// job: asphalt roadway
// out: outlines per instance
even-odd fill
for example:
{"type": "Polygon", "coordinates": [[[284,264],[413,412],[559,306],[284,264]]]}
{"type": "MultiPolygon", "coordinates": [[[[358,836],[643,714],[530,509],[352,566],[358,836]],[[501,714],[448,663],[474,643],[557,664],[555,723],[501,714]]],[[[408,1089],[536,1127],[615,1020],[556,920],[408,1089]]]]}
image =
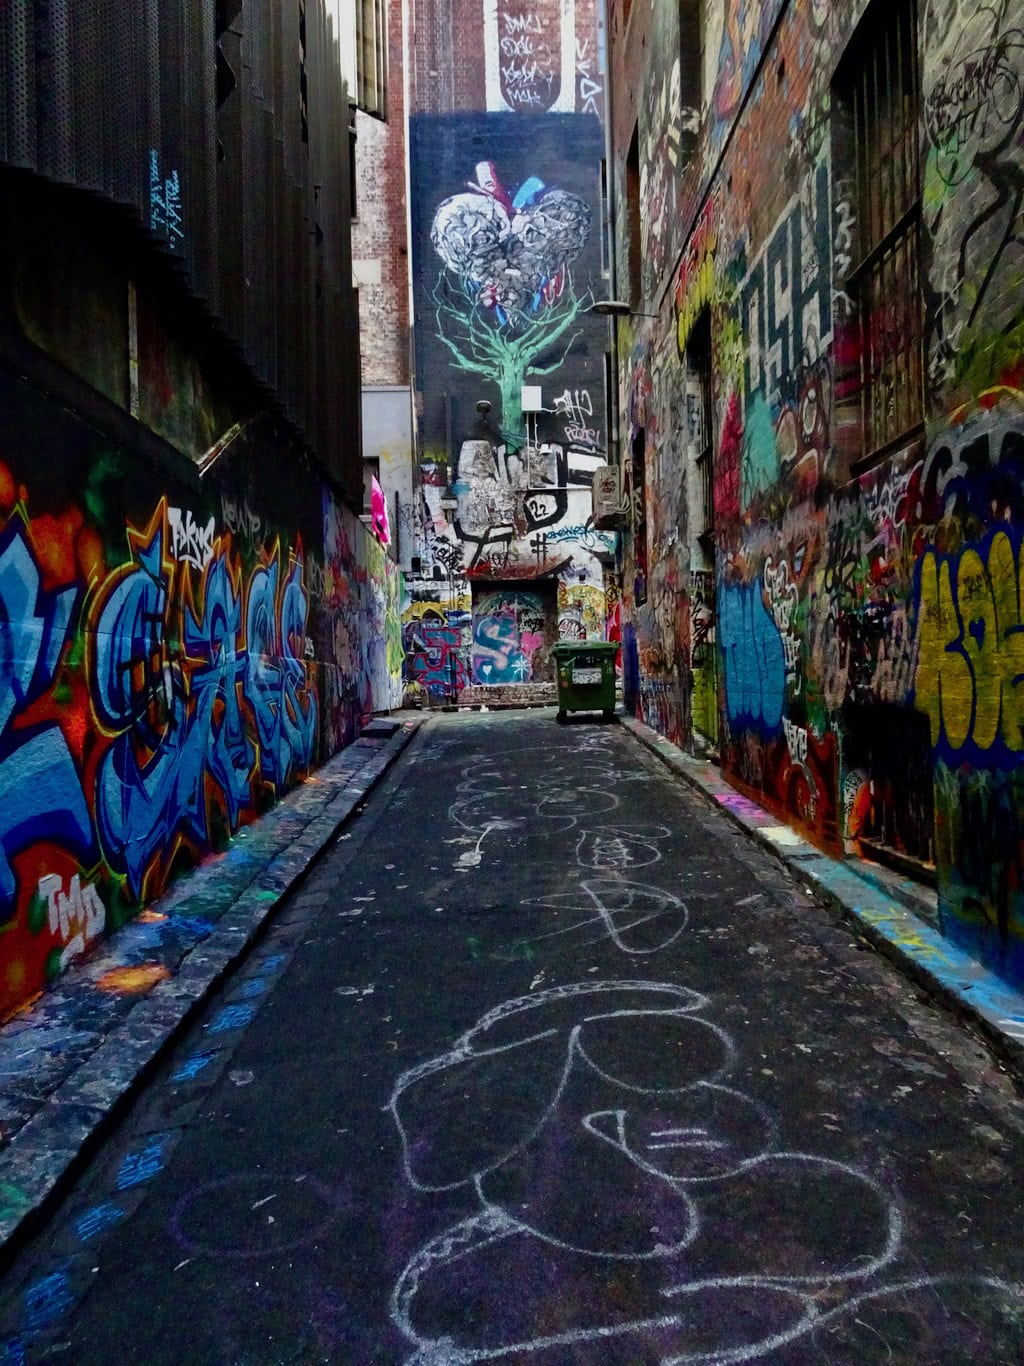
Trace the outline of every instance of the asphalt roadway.
{"type": "Polygon", "coordinates": [[[0,1362],[48,1360],[82,1363],[403,1363],[430,1366],[495,1361],[547,1366],[661,1363],[1016,1363],[1024,1360],[1024,1240],[1021,1235],[1024,1108],[1020,1091],[979,1043],[870,950],[699,797],[676,782],[618,726],[536,712],[446,715],[431,720],[140,1095],[131,1113],[0,1287],[0,1362]]]}

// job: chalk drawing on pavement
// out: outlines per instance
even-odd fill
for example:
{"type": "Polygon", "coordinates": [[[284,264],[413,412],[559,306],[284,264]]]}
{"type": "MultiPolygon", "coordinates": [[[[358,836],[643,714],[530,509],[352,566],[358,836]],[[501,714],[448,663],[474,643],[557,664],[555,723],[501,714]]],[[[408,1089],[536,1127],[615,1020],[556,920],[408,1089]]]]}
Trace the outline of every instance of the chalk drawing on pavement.
{"type": "Polygon", "coordinates": [[[555,1348],[627,1340],[632,1351],[641,1343],[662,1366],[754,1361],[842,1320],[849,1332],[872,1331],[871,1314],[904,1311],[906,1298],[921,1295],[917,1316],[944,1311],[966,1287],[1003,1331],[1021,1310],[1020,1290],[994,1278],[962,1275],[877,1280],[896,1268],[905,1230],[897,1198],[857,1166],[825,1156],[779,1148],[777,1123],[767,1107],[724,1081],[738,1061],[730,1036],[701,1015],[710,1002],[693,990],[657,981],[571,983],[507,1001],[487,1012],[445,1052],[400,1074],[389,1104],[401,1141],[405,1178],[416,1192],[464,1192],[475,1209],[415,1250],[395,1281],[390,1316],[408,1345],[407,1366],[517,1358],[555,1348]],[[761,1236],[737,1238],[738,1221],[757,1221],[761,1236]],[[609,1263],[616,1265],[614,1303],[606,1293],[609,1263]]]}

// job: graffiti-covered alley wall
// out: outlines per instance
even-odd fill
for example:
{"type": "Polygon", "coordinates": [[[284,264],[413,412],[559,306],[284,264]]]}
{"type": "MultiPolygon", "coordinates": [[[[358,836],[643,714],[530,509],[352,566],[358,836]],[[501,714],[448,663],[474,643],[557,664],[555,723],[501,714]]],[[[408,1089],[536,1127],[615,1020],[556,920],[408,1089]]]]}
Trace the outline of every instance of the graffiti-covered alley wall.
{"type": "MultiPolygon", "coordinates": [[[[634,499],[624,578],[624,669],[633,708],[683,745],[710,738],[731,781],[827,850],[887,861],[938,887],[941,927],[1002,973],[1024,979],[1024,787],[1021,697],[1024,590],[1024,307],[1021,243],[1024,190],[1024,4],[1009,0],[982,9],[959,0],[927,0],[898,8],[916,49],[919,103],[906,157],[919,176],[914,235],[900,266],[906,276],[919,252],[920,309],[911,309],[891,282],[868,311],[854,271],[865,235],[844,113],[844,72],[881,37],[884,6],[722,1],[708,7],[703,118],[679,74],[681,6],[654,0],[647,15],[634,2],[627,32],[612,19],[612,78],[628,106],[615,121],[617,186],[633,118],[640,132],[645,309],[658,319],[625,328],[619,387],[634,499]],[[864,373],[892,363],[893,380],[875,390],[875,421],[887,421],[920,375],[921,416],[889,444],[865,441],[864,373]],[[700,453],[711,443],[714,491],[702,489],[700,453]],[[641,24],[658,41],[638,42],[641,24]]],[[[619,271],[628,270],[626,208],[619,200],[619,271]]]]}
{"type": "MultiPolygon", "coordinates": [[[[607,627],[606,567],[614,560],[615,537],[590,527],[592,472],[606,461],[605,322],[585,311],[603,295],[601,178],[603,86],[595,5],[461,0],[453,30],[452,87],[438,80],[416,90],[410,127],[413,265],[419,456],[416,538],[419,571],[410,579],[405,631],[408,678],[452,699],[467,685],[550,681],[549,647],[558,639],[604,638],[607,627]],[[536,389],[540,400],[523,407],[523,386],[536,389]]],[[[419,0],[417,12],[432,13],[431,0],[419,0]]]]}
{"type": "Polygon", "coordinates": [[[356,734],[363,715],[400,704],[402,580],[393,562],[311,471],[278,456],[290,443],[268,420],[236,443],[212,479],[179,484],[102,437],[39,392],[0,371],[0,876],[0,1018],[25,1002],[101,934],[116,928],[163,890],[173,876],[213,851],[356,734]]]}

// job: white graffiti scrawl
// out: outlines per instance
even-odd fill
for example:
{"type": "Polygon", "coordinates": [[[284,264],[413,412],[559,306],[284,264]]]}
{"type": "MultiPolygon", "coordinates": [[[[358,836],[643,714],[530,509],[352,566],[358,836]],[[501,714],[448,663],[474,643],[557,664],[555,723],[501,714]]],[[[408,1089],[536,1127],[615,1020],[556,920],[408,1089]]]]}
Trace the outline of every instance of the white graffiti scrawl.
{"type": "Polygon", "coordinates": [[[213,557],[214,550],[215,520],[212,516],[204,526],[198,522],[191,511],[169,506],[167,510],[168,523],[170,529],[171,553],[176,560],[187,563],[200,570],[204,569],[213,557]]]}
{"type": "Polygon", "coordinates": [[[577,106],[576,83],[576,0],[484,0],[484,54],[487,110],[491,111],[554,112],[573,113],[577,106]]]}

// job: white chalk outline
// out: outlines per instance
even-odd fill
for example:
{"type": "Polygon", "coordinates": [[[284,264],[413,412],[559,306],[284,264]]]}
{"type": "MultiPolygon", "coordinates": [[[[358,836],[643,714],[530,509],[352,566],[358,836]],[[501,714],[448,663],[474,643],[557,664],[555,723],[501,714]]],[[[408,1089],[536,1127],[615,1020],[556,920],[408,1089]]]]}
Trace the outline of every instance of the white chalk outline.
{"type": "Polygon", "coordinates": [[[576,859],[580,867],[607,875],[617,870],[650,865],[661,861],[663,853],[654,846],[656,841],[667,839],[672,833],[668,827],[660,825],[603,825],[581,832],[576,845],[576,859]],[[619,850],[621,857],[618,861],[601,861],[600,854],[605,845],[619,850]],[[588,840],[595,844],[593,858],[587,859],[585,855],[588,840]]]}
{"type": "MultiPolygon", "coordinates": [[[[765,1126],[764,1141],[771,1145],[777,1133],[774,1118],[756,1099],[716,1081],[736,1063],[735,1047],[725,1030],[695,1014],[709,1003],[701,994],[675,984],[630,980],[564,984],[528,997],[513,998],[488,1011],[444,1053],[400,1074],[388,1103],[400,1135],[405,1175],[413,1189],[441,1192],[472,1184],[481,1210],[435,1236],[414,1253],[398,1276],[391,1297],[391,1319],[414,1350],[406,1366],[468,1363],[686,1326],[686,1313],[642,1317],[626,1323],[584,1326],[545,1336],[492,1347],[458,1347],[450,1337],[424,1339],[412,1323],[412,1309],[424,1277],[505,1238],[519,1234],[562,1252],[598,1261],[665,1262],[692,1244],[701,1233],[701,1212],[692,1190],[741,1177],[766,1166],[790,1163],[852,1179],[873,1196],[885,1228],[884,1244],[849,1267],[799,1275],[768,1273],[712,1278],[663,1286],[659,1293],[667,1299],[693,1296],[707,1290],[756,1289],[789,1295],[803,1312],[795,1324],[758,1341],[724,1349],[664,1355],[660,1366],[722,1366],[755,1360],[872,1301],[926,1287],[972,1284],[989,1285],[1008,1295],[1024,1296],[1021,1290],[995,1278],[954,1276],[923,1277],[866,1291],[821,1314],[813,1300],[823,1289],[865,1282],[891,1264],[901,1248],[905,1224],[897,1202],[875,1179],[848,1163],[813,1154],[767,1148],[708,1175],[672,1176],[629,1144],[625,1108],[594,1111],[580,1121],[588,1133],[620,1150],[638,1169],[676,1194],[687,1220],[685,1236],[671,1244],[658,1243],[643,1251],[581,1247],[516,1218],[488,1198],[483,1180],[525,1150],[556,1116],[575,1062],[581,1061],[610,1085],[633,1095],[667,1096],[715,1090],[744,1102],[765,1126]],[[447,1183],[424,1183],[413,1174],[411,1142],[397,1109],[403,1092],[420,1079],[469,1059],[507,1053],[566,1032],[566,1059],[550,1101],[534,1124],[501,1154],[469,1176],[447,1183]],[[611,1019],[679,1017],[712,1031],[723,1046],[726,1061],[711,1077],[679,1086],[644,1086],[618,1076],[592,1059],[581,1041],[586,1025],[611,1019]],[[548,1004],[570,1000],[650,993],[652,1005],[587,1012],[574,1023],[537,1031],[493,1047],[480,1047],[492,1026],[548,1004]],[[597,1122],[609,1116],[615,1121],[611,1133],[597,1122]]],[[[686,1146],[723,1147],[705,1128],[691,1125],[650,1131],[645,1138],[697,1138],[686,1146]]],[[[648,1152],[679,1145],[647,1144],[648,1152]]]]}
{"type": "Polygon", "coordinates": [[[647,956],[665,949],[675,942],[688,926],[690,913],[688,904],[665,889],[608,874],[597,877],[581,880],[576,891],[524,899],[520,904],[526,906],[541,906],[556,910],[578,910],[586,913],[587,908],[580,904],[580,891],[589,898],[597,914],[557,930],[520,942],[531,943],[602,923],[619,951],[631,956],[647,956]],[[678,912],[680,921],[668,936],[652,946],[633,946],[624,942],[624,936],[634,929],[678,912]],[[632,899],[623,907],[608,907],[601,894],[606,888],[628,898],[634,893],[662,903],[646,915],[641,915],[624,925],[618,923],[633,907],[632,899]]]}
{"type": "MultiPolygon", "coordinates": [[[[471,1185],[481,1209],[428,1240],[407,1262],[393,1287],[390,1317],[413,1349],[406,1366],[452,1366],[684,1327],[693,1317],[683,1312],[641,1317],[626,1323],[596,1324],[493,1347],[460,1347],[450,1337],[424,1338],[412,1323],[412,1309],[424,1278],[510,1236],[523,1236],[567,1254],[599,1261],[666,1263],[701,1235],[700,1190],[787,1162],[857,1182],[872,1196],[885,1231],[884,1242],[851,1266],[804,1275],[755,1274],[708,1278],[661,1287],[662,1297],[679,1300],[714,1290],[767,1291],[790,1298],[799,1316],[792,1325],[751,1343],[705,1351],[664,1354],[660,1366],[723,1366],[756,1360],[876,1300],[945,1285],[990,1287],[1010,1297],[1024,1298],[1023,1289],[993,1277],[954,1275],[925,1276],[867,1290],[822,1313],[814,1301],[824,1288],[862,1284],[883,1271],[899,1254],[905,1226],[897,1201],[872,1177],[850,1164],[814,1154],[774,1149],[778,1133],[776,1117],[756,1099],[720,1082],[737,1063],[733,1040],[720,1027],[696,1014],[710,1004],[704,995],[672,983],[628,980],[571,983],[509,1000],[486,1012],[445,1052],[400,1074],[388,1104],[400,1135],[405,1176],[415,1191],[449,1191],[471,1185]],[[748,1107],[761,1127],[762,1151],[742,1156],[707,1174],[676,1175],[659,1167],[653,1155],[664,1150],[714,1153],[733,1144],[696,1125],[640,1132],[647,1141],[643,1152],[631,1147],[627,1108],[595,1110],[578,1121],[589,1134],[621,1152],[635,1167],[674,1195],[687,1219],[685,1236],[672,1246],[658,1243],[643,1252],[581,1248],[521,1221],[488,1199],[485,1178],[524,1152],[557,1116],[574,1068],[583,1065],[609,1086],[634,1096],[684,1096],[717,1091],[748,1107]],[[400,1096],[419,1080],[469,1060],[510,1053],[564,1033],[566,1057],[547,1105],[527,1131],[486,1164],[453,1182],[423,1182],[414,1175],[412,1144],[399,1113],[400,1096]],[[640,1085],[600,1065],[589,1055],[584,1040],[586,1025],[611,1019],[682,1017],[713,1032],[722,1048],[725,1061],[710,1075],[677,1087],[640,1085]],[[594,1008],[575,1020],[490,1046],[486,1033],[504,1021],[556,1002],[596,998],[594,1008]],[[619,1009],[600,1009],[601,998],[639,993],[641,1004],[619,1009]]],[[[670,891],[625,879],[624,869],[658,862],[663,855],[652,843],[671,836],[668,827],[585,823],[622,804],[608,784],[628,780],[612,763],[612,736],[592,731],[577,742],[491,752],[463,768],[448,818],[476,840],[476,853],[493,828],[518,829],[534,817],[543,822],[542,837],[576,831],[576,863],[584,869],[592,868],[601,875],[581,881],[573,892],[527,899],[521,905],[586,911],[585,897],[599,913],[524,942],[533,943],[601,923],[617,948],[630,955],[650,954],[675,942],[687,924],[690,908],[670,891]],[[636,892],[662,901],[663,909],[634,923],[638,925],[680,910],[684,921],[662,945],[647,949],[628,948],[601,894],[613,888],[618,896],[636,892]],[[543,777],[530,783],[530,813],[509,818],[508,809],[522,802],[526,785],[512,781],[519,761],[528,753],[541,753],[549,764],[543,777]],[[618,839],[623,858],[610,864],[586,862],[588,845],[618,839]],[[562,760],[582,758],[584,772],[562,760]],[[494,817],[484,814],[495,803],[494,817]]]]}

